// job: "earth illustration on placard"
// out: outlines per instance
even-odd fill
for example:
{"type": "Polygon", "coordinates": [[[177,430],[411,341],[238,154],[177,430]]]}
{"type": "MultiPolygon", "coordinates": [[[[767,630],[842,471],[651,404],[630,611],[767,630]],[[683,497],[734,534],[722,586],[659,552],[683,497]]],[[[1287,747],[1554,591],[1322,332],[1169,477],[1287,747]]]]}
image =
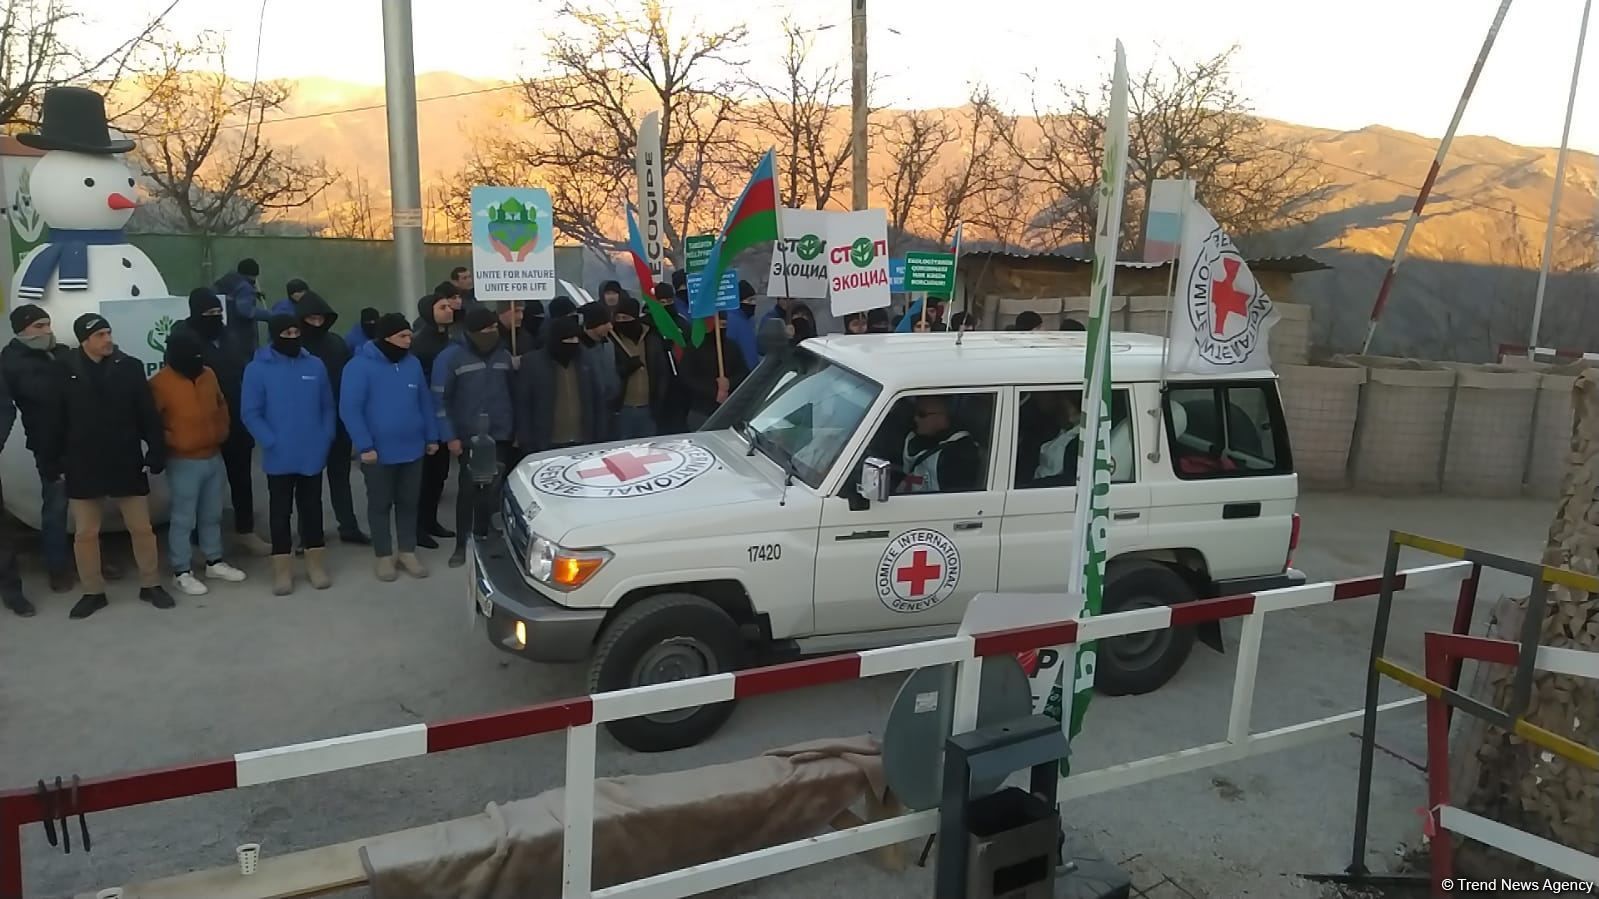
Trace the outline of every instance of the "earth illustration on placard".
{"type": "Polygon", "coordinates": [[[537,249],[540,233],[535,207],[513,196],[487,209],[489,239],[495,252],[508,262],[522,262],[537,249]]]}

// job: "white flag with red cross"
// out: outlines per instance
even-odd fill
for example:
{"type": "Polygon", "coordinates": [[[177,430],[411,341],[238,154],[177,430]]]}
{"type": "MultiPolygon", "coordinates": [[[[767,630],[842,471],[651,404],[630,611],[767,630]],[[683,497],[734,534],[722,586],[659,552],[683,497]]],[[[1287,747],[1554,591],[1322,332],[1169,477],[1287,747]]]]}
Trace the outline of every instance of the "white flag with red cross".
{"type": "Polygon", "coordinates": [[[1169,335],[1168,371],[1210,375],[1272,370],[1268,347],[1270,329],[1278,319],[1272,301],[1255,278],[1229,236],[1202,205],[1192,201],[1184,214],[1178,274],[1175,283],[1169,335]]]}

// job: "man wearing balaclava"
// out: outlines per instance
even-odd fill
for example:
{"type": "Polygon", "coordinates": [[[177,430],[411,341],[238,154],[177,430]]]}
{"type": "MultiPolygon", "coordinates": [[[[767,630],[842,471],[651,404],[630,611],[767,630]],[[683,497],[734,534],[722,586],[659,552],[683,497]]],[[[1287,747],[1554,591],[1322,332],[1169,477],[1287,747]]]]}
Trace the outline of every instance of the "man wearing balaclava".
{"type": "Polygon", "coordinates": [[[620,388],[619,403],[613,435],[617,439],[641,439],[657,436],[660,432],[658,423],[664,419],[673,376],[670,357],[661,336],[656,333],[644,317],[638,299],[623,295],[613,311],[611,340],[614,345],[614,359],[620,388]]]}
{"type": "Polygon", "coordinates": [[[542,349],[524,357],[516,379],[516,441],[521,452],[528,453],[598,442],[608,430],[608,420],[613,412],[606,389],[606,382],[615,378],[614,370],[603,379],[597,368],[598,356],[583,345],[584,328],[576,315],[549,319],[546,325],[547,334],[542,349]]]}
{"type": "Polygon", "coordinates": [[[168,560],[178,589],[189,596],[205,595],[210,591],[205,581],[242,582],[246,574],[225,561],[221,526],[226,470],[220,451],[230,428],[230,413],[214,372],[204,365],[204,343],[189,329],[171,332],[164,357],[165,365],[149,381],[155,407],[162,422],[167,450],[167,480],[170,497],[170,523],[168,535],[168,560]],[[203,579],[193,571],[192,535],[204,559],[203,579]]]}
{"type": "Polygon", "coordinates": [[[599,301],[610,309],[614,309],[624,292],[619,282],[614,280],[607,280],[601,284],[599,294],[599,301]]]}
{"type": "Polygon", "coordinates": [[[435,360],[432,386],[439,436],[451,457],[459,460],[455,524],[456,544],[448,563],[451,568],[464,565],[467,538],[471,532],[478,494],[472,475],[467,451],[478,428],[480,415],[488,414],[489,436],[495,443],[501,468],[510,466],[515,425],[514,387],[517,374],[512,356],[501,333],[500,322],[493,309],[482,303],[468,311],[460,337],[435,360]]]}
{"type": "Polygon", "coordinates": [[[378,320],[381,314],[377,308],[368,306],[361,308],[357,322],[346,332],[344,340],[353,354],[360,346],[373,338],[378,320]]]}
{"type": "Polygon", "coordinates": [[[438,454],[440,437],[431,391],[423,376],[422,366],[410,349],[415,337],[405,316],[392,312],[379,319],[374,340],[363,346],[346,371],[339,412],[360,459],[368,500],[368,513],[379,581],[393,582],[399,570],[414,578],[426,578],[429,573],[416,554],[418,515],[424,457],[438,454]]]}
{"type": "Polygon", "coordinates": [[[752,371],[761,359],[757,331],[759,324],[755,317],[757,292],[748,281],[739,280],[740,303],[737,315],[722,316],[725,322],[724,329],[727,339],[739,348],[746,368],[752,371]]]}
{"type": "Polygon", "coordinates": [[[64,465],[65,484],[74,526],[74,548],[83,595],[69,614],[74,619],[86,618],[107,605],[99,539],[104,506],[108,500],[117,506],[130,536],[140,575],[140,599],[159,609],[172,609],[174,601],[161,585],[156,539],[150,521],[148,475],[163,472],[166,456],[162,424],[156,412],[142,363],[116,348],[109,322],[96,312],[80,316],[72,325],[80,347],[68,357],[69,376],[62,396],[59,447],[64,465]]]}
{"type": "Polygon", "coordinates": [[[300,323],[293,316],[279,315],[269,321],[270,344],[259,350],[244,372],[242,420],[262,449],[262,466],[268,485],[274,593],[283,596],[293,591],[291,514],[298,512],[298,534],[304,550],[308,582],[317,590],[332,586],[324,564],[325,547],[321,484],[328,453],[335,436],[336,407],[328,374],[322,362],[303,349],[300,323]]]}
{"type": "Polygon", "coordinates": [[[227,327],[253,349],[259,345],[257,322],[268,321],[270,314],[261,301],[261,294],[257,284],[260,273],[260,267],[254,258],[246,258],[239,261],[235,269],[216,281],[212,291],[227,298],[228,304],[227,327]]]}
{"type": "MultiPolygon", "coordinates": [[[[343,372],[353,355],[343,338],[333,330],[339,316],[319,293],[308,290],[297,304],[295,314],[300,323],[301,339],[304,349],[321,360],[327,370],[335,401],[340,397],[343,372]]],[[[372,539],[360,529],[353,503],[350,473],[352,450],[350,436],[341,423],[336,422],[335,439],[329,451],[325,475],[341,542],[356,545],[370,545],[372,539]]]]}
{"type": "Polygon", "coordinates": [[[15,336],[0,352],[0,371],[22,421],[26,448],[33,454],[41,485],[41,546],[52,592],[61,593],[71,589],[77,578],[69,549],[67,529],[67,502],[60,449],[53,442],[58,437],[62,397],[68,372],[66,365],[72,351],[56,340],[48,313],[38,305],[22,304],[11,309],[10,320],[15,336]]]}
{"type": "Polygon", "coordinates": [[[255,533],[253,459],[254,441],[241,419],[243,373],[254,352],[245,338],[224,326],[222,300],[210,288],[196,288],[188,295],[190,315],[173,326],[175,332],[187,330],[199,337],[203,347],[205,365],[215,374],[230,412],[230,429],[221,451],[226,470],[233,517],[232,539],[236,547],[251,555],[270,556],[270,545],[255,533]]]}
{"type": "MultiPolygon", "coordinates": [[[[449,347],[464,324],[449,298],[435,292],[422,297],[417,304],[418,315],[412,326],[411,352],[421,365],[425,382],[431,385],[436,359],[449,347]]],[[[422,481],[417,509],[418,518],[416,544],[429,550],[438,548],[438,540],[456,537],[455,532],[439,522],[437,514],[445,482],[449,474],[451,459],[447,452],[437,452],[423,457],[422,481]]]]}
{"type": "Polygon", "coordinates": [[[680,370],[680,378],[689,397],[689,407],[686,424],[690,430],[697,430],[743,381],[749,371],[739,348],[728,336],[725,322],[728,317],[741,314],[735,311],[717,313],[723,320],[722,326],[713,332],[708,331],[701,345],[687,349],[680,370]],[[716,344],[719,335],[722,345],[720,356],[716,344]]]}

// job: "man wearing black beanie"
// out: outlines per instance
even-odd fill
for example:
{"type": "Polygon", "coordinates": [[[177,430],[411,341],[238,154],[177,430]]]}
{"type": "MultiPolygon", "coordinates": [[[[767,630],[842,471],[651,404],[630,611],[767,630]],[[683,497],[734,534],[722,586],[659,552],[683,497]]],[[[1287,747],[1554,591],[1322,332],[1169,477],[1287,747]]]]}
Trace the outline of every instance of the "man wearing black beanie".
{"type": "Polygon", "coordinates": [[[477,304],[468,310],[460,337],[435,360],[432,384],[434,405],[437,411],[440,438],[453,458],[459,459],[455,526],[456,546],[447,564],[451,567],[464,566],[466,542],[471,531],[480,494],[472,477],[467,449],[478,430],[480,416],[488,415],[488,435],[496,444],[497,462],[502,470],[510,466],[517,411],[513,398],[517,366],[503,337],[500,318],[485,304],[477,304]]]}
{"type": "Polygon", "coordinates": [[[227,298],[228,306],[227,325],[253,349],[259,344],[256,322],[268,321],[271,314],[261,301],[261,295],[257,285],[260,274],[259,264],[252,258],[244,258],[238,263],[234,271],[217,280],[213,286],[214,292],[227,298]]]}
{"type": "Polygon", "coordinates": [[[614,357],[619,387],[618,410],[612,432],[616,439],[644,439],[660,434],[659,423],[667,417],[674,371],[663,340],[642,316],[639,300],[623,295],[613,311],[611,342],[615,345],[614,357]]]}
{"type": "MultiPolygon", "coordinates": [[[[10,320],[15,336],[0,352],[0,367],[8,393],[21,417],[27,449],[32,453],[40,477],[42,506],[40,520],[41,546],[52,592],[61,593],[71,589],[75,582],[75,569],[69,550],[67,531],[68,506],[58,441],[63,391],[68,373],[66,363],[72,351],[57,342],[48,313],[38,305],[23,304],[11,309],[10,320]]],[[[20,614],[20,604],[11,608],[20,614]]]]}
{"type": "Polygon", "coordinates": [[[69,614],[74,619],[86,618],[107,605],[99,540],[103,508],[108,499],[117,505],[129,533],[140,576],[140,599],[159,609],[172,609],[174,601],[161,585],[156,539],[150,523],[148,474],[159,474],[165,469],[165,432],[141,363],[115,348],[110,323],[96,312],[80,316],[72,326],[80,348],[68,357],[69,374],[62,399],[61,439],[55,448],[60,452],[74,528],[74,548],[83,595],[69,614]]]}

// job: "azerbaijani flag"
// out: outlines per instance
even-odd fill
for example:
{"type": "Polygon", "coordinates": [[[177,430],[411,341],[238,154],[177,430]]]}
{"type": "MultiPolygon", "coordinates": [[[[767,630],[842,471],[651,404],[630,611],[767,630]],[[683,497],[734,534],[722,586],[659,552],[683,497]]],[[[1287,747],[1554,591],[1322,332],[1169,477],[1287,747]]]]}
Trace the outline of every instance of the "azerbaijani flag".
{"type": "MultiPolygon", "coordinates": [[[[756,167],[749,182],[730,212],[727,221],[712,247],[705,267],[701,273],[698,288],[691,297],[690,314],[697,321],[715,315],[718,284],[729,263],[740,253],[762,242],[775,240],[779,238],[776,204],[775,150],[769,149],[756,167]]],[[[697,326],[694,330],[695,338],[703,336],[703,329],[697,326]]],[[[695,346],[701,341],[694,339],[695,346]]]]}
{"type": "Polygon", "coordinates": [[[674,318],[654,297],[653,273],[649,267],[634,205],[630,201],[626,205],[629,251],[634,269],[640,285],[641,300],[644,306],[648,310],[657,332],[675,344],[682,346],[684,341],[682,332],[674,318]]]}

